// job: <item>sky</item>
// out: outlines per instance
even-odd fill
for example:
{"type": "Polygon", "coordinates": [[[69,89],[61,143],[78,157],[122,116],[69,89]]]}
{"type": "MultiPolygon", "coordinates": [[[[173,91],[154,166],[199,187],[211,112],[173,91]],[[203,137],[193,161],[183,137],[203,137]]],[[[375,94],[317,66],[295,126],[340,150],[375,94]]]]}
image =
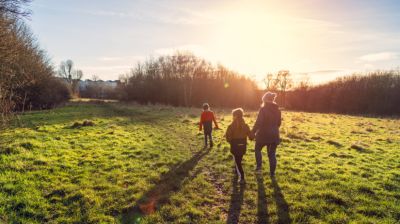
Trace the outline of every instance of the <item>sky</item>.
{"type": "Polygon", "coordinates": [[[33,13],[28,21],[42,48],[46,50],[56,68],[62,60],[71,59],[75,62],[75,66],[83,71],[84,79],[91,78],[95,75],[105,80],[113,80],[126,73],[140,61],[160,55],[171,54],[178,50],[187,50],[214,63],[219,63],[261,82],[267,73],[274,73],[280,70],[289,70],[296,81],[309,78],[312,83],[321,83],[332,80],[339,76],[382,69],[397,69],[400,65],[400,0],[265,0],[261,1],[243,0],[203,0],[199,1],[179,0],[56,0],[35,0],[29,5],[33,13]]]}

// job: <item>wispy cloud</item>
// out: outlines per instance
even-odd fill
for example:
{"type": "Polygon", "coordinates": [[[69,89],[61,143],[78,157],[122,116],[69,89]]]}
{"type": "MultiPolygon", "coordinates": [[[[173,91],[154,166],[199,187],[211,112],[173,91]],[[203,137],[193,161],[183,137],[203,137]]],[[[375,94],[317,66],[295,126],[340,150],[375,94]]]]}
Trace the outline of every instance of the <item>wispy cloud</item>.
{"type": "Polygon", "coordinates": [[[128,11],[122,10],[92,9],[88,10],[75,9],[71,9],[67,10],[75,13],[79,13],[91,16],[108,17],[113,17],[128,18],[143,21],[149,21],[161,23],[165,24],[186,25],[192,25],[209,24],[215,21],[215,16],[208,12],[198,12],[182,8],[176,7],[168,7],[163,5],[157,4],[153,4],[154,8],[152,10],[144,11],[133,10],[128,11]]]}
{"type": "Polygon", "coordinates": [[[132,67],[129,65],[114,65],[112,66],[82,66],[79,68],[83,70],[98,71],[104,71],[115,70],[128,69],[132,67]]]}
{"type": "Polygon", "coordinates": [[[315,84],[319,84],[327,82],[334,80],[339,77],[345,76],[346,75],[350,75],[356,72],[358,72],[358,70],[352,69],[328,69],[326,70],[317,70],[305,72],[293,72],[294,77],[293,77],[295,82],[303,81],[305,77],[309,78],[310,83],[315,84]]]}
{"type": "Polygon", "coordinates": [[[96,60],[105,62],[112,61],[119,61],[123,58],[121,57],[100,57],[96,60]]]}
{"type": "Polygon", "coordinates": [[[308,74],[319,74],[321,75],[326,74],[339,73],[346,72],[349,70],[347,69],[329,69],[327,70],[321,70],[308,72],[308,74]]]}
{"type": "Polygon", "coordinates": [[[364,56],[359,57],[359,60],[364,61],[370,62],[383,61],[394,60],[398,58],[400,54],[395,52],[378,52],[380,53],[375,53],[363,55],[364,56]]]}
{"type": "Polygon", "coordinates": [[[107,10],[77,10],[77,12],[81,12],[87,14],[97,16],[111,16],[126,17],[130,16],[131,18],[132,14],[128,14],[124,12],[111,11],[107,10]]]}
{"type": "Polygon", "coordinates": [[[154,50],[154,53],[157,55],[170,55],[178,51],[188,51],[193,53],[199,56],[206,56],[206,51],[202,46],[193,44],[189,44],[185,45],[177,46],[175,47],[161,48],[154,50]]]}
{"type": "Polygon", "coordinates": [[[126,62],[135,61],[139,61],[145,59],[145,56],[128,56],[124,57],[116,56],[104,56],[102,57],[98,57],[97,60],[103,62],[118,62],[122,61],[126,62]]]}

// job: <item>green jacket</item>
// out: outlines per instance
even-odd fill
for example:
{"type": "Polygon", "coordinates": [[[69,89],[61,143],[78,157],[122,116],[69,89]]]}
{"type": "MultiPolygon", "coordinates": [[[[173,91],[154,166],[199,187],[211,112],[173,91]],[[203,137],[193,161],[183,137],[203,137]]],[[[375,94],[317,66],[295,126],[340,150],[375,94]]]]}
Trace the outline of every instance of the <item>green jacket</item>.
{"type": "Polygon", "coordinates": [[[243,119],[235,121],[233,121],[228,127],[225,135],[228,142],[230,142],[235,139],[247,139],[248,136],[249,138],[251,134],[249,126],[247,125],[243,119]]]}

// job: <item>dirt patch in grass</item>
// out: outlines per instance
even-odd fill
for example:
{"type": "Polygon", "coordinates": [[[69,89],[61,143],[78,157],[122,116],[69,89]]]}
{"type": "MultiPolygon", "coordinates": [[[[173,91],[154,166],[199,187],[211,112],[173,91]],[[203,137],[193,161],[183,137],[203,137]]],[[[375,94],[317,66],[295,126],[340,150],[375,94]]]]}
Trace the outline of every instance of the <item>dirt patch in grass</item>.
{"type": "Polygon", "coordinates": [[[85,120],[82,122],[74,122],[71,127],[71,128],[75,128],[86,127],[95,126],[95,123],[93,121],[89,120],[85,120]]]}
{"type": "Polygon", "coordinates": [[[184,123],[189,123],[192,122],[188,119],[185,119],[181,122],[184,123]]]}
{"type": "Polygon", "coordinates": [[[361,146],[353,144],[353,145],[349,148],[354,149],[358,152],[363,153],[372,153],[372,150],[370,150],[361,146]]]}
{"type": "Polygon", "coordinates": [[[0,147],[0,155],[3,154],[7,154],[7,155],[19,153],[19,152],[16,148],[12,147],[3,147],[5,148],[0,147]]]}
{"type": "Polygon", "coordinates": [[[359,186],[358,189],[359,192],[363,194],[371,195],[375,195],[375,193],[370,187],[366,186],[359,186]]]}
{"type": "Polygon", "coordinates": [[[354,158],[354,156],[344,154],[340,154],[332,153],[328,156],[339,158],[354,158]]]}
{"type": "Polygon", "coordinates": [[[323,140],[323,138],[318,136],[314,136],[310,138],[313,140],[318,141],[323,140]]]}
{"type": "Polygon", "coordinates": [[[35,147],[34,146],[31,142],[23,142],[25,143],[21,143],[20,146],[24,148],[24,149],[31,150],[35,147]]]}
{"type": "Polygon", "coordinates": [[[288,133],[287,136],[289,139],[304,140],[306,140],[306,137],[292,133],[288,133]]]}

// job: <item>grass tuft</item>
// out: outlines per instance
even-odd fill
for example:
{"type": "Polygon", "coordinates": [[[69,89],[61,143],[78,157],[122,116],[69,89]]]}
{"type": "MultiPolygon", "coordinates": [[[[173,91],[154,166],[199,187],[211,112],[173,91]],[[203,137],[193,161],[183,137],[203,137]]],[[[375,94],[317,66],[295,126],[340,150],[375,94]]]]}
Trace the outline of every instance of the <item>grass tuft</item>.
{"type": "Polygon", "coordinates": [[[344,146],[340,143],[336,141],[330,140],[328,140],[327,143],[334,146],[339,148],[342,147],[344,146]]]}

